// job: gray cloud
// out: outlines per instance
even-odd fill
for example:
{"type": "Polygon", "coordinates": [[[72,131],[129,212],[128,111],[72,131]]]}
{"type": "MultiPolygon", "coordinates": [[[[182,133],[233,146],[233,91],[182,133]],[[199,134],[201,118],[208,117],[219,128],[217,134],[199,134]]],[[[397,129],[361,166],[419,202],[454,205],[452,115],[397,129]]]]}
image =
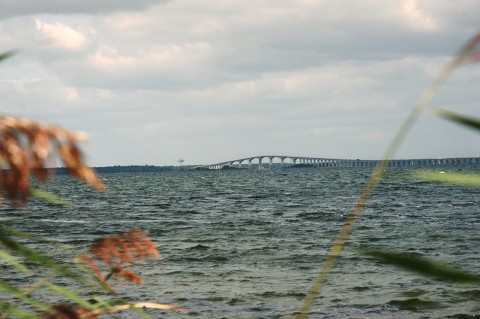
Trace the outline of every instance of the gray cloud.
{"type": "Polygon", "coordinates": [[[3,0],[0,6],[0,17],[7,17],[27,15],[42,14],[99,14],[124,10],[134,10],[143,9],[149,6],[155,5],[167,2],[168,0],[137,0],[133,1],[123,0],[106,0],[88,1],[66,0],[43,0],[29,1],[3,0]]]}
{"type": "MultiPolygon", "coordinates": [[[[74,130],[86,131],[90,137],[87,149],[93,165],[133,164],[174,164],[181,157],[191,164],[212,162],[261,153],[284,153],[351,158],[373,158],[380,157],[394,132],[427,85],[463,42],[477,30],[478,9],[475,1],[336,1],[301,0],[282,3],[276,1],[246,2],[222,2],[207,0],[202,2],[186,1],[150,2],[99,2],[94,8],[75,2],[53,8],[55,2],[45,2],[42,11],[35,4],[27,10],[12,2],[0,23],[0,45],[9,48],[50,37],[56,41],[49,46],[31,48],[0,65],[1,108],[3,112],[58,123],[74,130]]],[[[400,156],[444,156],[468,151],[470,144],[457,143],[460,135],[470,142],[471,136],[456,129],[446,134],[448,127],[427,116],[412,133],[416,137],[406,143],[400,156]]],[[[454,75],[433,102],[473,115],[478,112],[474,106],[479,97],[475,84],[480,80],[477,69],[466,66],[454,75]]]]}

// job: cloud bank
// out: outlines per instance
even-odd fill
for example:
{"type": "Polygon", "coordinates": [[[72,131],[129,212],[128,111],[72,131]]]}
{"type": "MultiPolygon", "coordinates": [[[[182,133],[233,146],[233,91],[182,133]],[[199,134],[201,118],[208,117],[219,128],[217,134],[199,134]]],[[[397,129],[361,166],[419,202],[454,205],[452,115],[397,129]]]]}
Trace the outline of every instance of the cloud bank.
{"type": "MultiPolygon", "coordinates": [[[[0,44],[5,50],[15,47],[25,48],[23,53],[1,64],[0,85],[2,112],[61,124],[72,129],[86,131],[91,139],[86,146],[92,165],[139,164],[169,165],[184,157],[186,164],[204,164],[259,154],[273,153],[352,158],[378,158],[422,91],[462,44],[478,30],[479,7],[476,1],[325,1],[303,0],[289,1],[261,0],[253,4],[243,1],[97,1],[93,4],[75,1],[39,1],[27,6],[17,1],[4,1],[0,17],[0,44]]],[[[473,148],[475,135],[438,120],[424,117],[400,151],[399,157],[424,157],[478,155],[473,148]]],[[[480,98],[475,85],[479,80],[478,64],[472,64],[456,72],[434,102],[473,115],[478,114],[474,104],[480,98]]]]}

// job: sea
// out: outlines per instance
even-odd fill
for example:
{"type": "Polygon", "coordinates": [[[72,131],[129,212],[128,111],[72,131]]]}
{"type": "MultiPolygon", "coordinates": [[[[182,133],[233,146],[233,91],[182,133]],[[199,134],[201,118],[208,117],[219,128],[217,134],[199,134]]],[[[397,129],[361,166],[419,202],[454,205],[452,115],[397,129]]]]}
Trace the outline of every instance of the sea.
{"type": "MultiPolygon", "coordinates": [[[[146,301],[180,306],[188,310],[186,314],[173,311],[145,310],[152,318],[295,318],[339,231],[344,224],[371,172],[369,168],[290,168],[290,169],[194,171],[183,170],[174,172],[105,174],[101,176],[106,186],[106,192],[99,193],[67,176],[56,176],[42,188],[70,202],[65,206],[33,199],[27,206],[17,209],[1,206],[0,221],[3,226],[26,232],[34,236],[26,240],[31,247],[41,250],[59,260],[68,260],[85,251],[96,239],[130,229],[141,228],[156,243],[162,257],[145,261],[133,269],[145,279],[143,285],[113,283],[120,294],[129,302],[146,301]],[[36,237],[47,239],[47,244],[36,237]]],[[[473,273],[480,274],[480,189],[418,180],[412,177],[414,170],[391,167],[377,187],[356,223],[343,251],[316,300],[309,318],[480,318],[480,288],[478,283],[455,283],[428,277],[383,263],[361,253],[366,248],[386,249],[425,257],[473,273]]],[[[39,279],[13,270],[0,260],[0,279],[19,286],[36,283],[39,279]]],[[[87,297],[116,298],[103,291],[76,290],[87,297]]],[[[435,172],[461,171],[480,172],[478,167],[434,168],[435,172]]],[[[64,298],[51,293],[41,295],[34,292],[34,298],[46,298],[54,302],[65,302],[64,298]]],[[[114,318],[141,318],[135,312],[116,313],[114,318]]]]}

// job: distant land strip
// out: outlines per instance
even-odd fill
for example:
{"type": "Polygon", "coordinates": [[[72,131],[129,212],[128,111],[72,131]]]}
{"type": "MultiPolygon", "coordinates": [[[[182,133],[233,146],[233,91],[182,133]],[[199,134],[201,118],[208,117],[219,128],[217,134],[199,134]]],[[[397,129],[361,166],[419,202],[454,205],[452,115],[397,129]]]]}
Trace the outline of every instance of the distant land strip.
{"type": "MultiPolygon", "coordinates": [[[[169,172],[191,170],[204,170],[249,169],[269,169],[290,168],[329,167],[346,168],[350,167],[355,168],[372,168],[377,164],[378,160],[361,160],[331,159],[307,157],[297,157],[297,161],[288,163],[285,160],[281,163],[270,161],[270,157],[262,157],[269,159],[267,163],[263,163],[258,157],[252,157],[245,159],[246,163],[241,163],[237,160],[207,165],[190,165],[168,166],[142,165],[121,165],[94,167],[92,168],[100,174],[117,173],[139,173],[162,172],[169,172]],[[247,159],[251,159],[249,163],[247,159]]],[[[389,167],[409,167],[413,168],[417,167],[421,168],[437,166],[447,167],[480,165],[480,157],[459,157],[457,158],[416,159],[398,159],[389,161],[389,167]]],[[[51,168],[52,174],[60,175],[64,175],[68,174],[68,169],[64,167],[51,168]]]]}
{"type": "MultiPolygon", "coordinates": [[[[183,170],[190,168],[186,166],[165,166],[143,165],[128,165],[124,166],[118,165],[113,166],[92,167],[98,174],[119,173],[140,173],[161,172],[165,172],[183,170]]],[[[53,169],[52,170],[52,174],[59,175],[68,175],[68,169],[64,167],[58,167],[53,169]]]]}

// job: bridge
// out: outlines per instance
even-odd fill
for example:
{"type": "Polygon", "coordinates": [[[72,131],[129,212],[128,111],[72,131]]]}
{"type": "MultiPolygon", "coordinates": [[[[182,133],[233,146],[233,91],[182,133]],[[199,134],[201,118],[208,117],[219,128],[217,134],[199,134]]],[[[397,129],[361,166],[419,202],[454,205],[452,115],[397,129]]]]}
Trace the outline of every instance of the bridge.
{"type": "MultiPolygon", "coordinates": [[[[261,155],[243,158],[202,166],[199,168],[214,170],[218,170],[226,168],[250,168],[254,167],[272,169],[275,159],[280,160],[280,166],[283,167],[296,165],[300,165],[317,167],[362,168],[375,167],[380,160],[342,159],[297,156],[281,155],[261,155]]],[[[410,159],[397,159],[389,160],[387,167],[422,167],[445,166],[467,165],[480,164],[480,157],[460,157],[462,158],[410,159]]]]}

